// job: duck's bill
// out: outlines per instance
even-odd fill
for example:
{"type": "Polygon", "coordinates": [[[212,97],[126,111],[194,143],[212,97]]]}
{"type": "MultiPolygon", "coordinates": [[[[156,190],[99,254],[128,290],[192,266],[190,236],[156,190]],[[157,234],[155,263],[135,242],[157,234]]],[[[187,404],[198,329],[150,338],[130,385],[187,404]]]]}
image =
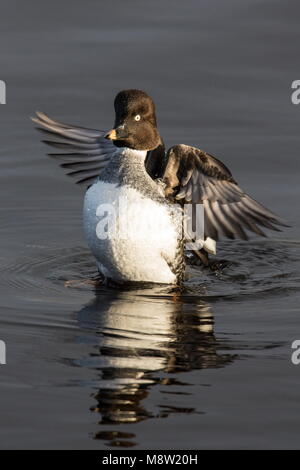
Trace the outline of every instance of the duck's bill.
{"type": "Polygon", "coordinates": [[[124,128],[117,127],[117,128],[110,130],[105,136],[106,139],[111,140],[120,140],[128,138],[128,134],[124,129],[124,128]]]}

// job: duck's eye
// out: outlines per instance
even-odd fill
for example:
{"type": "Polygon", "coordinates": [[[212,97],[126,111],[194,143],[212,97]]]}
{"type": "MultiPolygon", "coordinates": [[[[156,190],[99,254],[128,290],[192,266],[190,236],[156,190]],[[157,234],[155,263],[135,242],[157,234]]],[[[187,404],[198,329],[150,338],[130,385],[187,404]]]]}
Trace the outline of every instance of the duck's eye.
{"type": "Polygon", "coordinates": [[[135,121],[139,121],[141,118],[139,114],[134,117],[135,121]]]}

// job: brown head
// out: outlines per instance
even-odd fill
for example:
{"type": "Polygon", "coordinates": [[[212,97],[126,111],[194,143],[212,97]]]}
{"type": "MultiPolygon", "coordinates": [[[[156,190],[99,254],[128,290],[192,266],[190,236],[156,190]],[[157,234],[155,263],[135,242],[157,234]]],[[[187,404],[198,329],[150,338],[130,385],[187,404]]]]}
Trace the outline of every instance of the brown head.
{"type": "Polygon", "coordinates": [[[144,92],[140,90],[131,89],[120,91],[117,95],[114,101],[115,115],[116,113],[114,128],[106,136],[107,139],[113,140],[116,147],[126,147],[138,150],[153,150],[161,144],[161,139],[157,129],[155,110],[155,106],[151,98],[144,92]]]}

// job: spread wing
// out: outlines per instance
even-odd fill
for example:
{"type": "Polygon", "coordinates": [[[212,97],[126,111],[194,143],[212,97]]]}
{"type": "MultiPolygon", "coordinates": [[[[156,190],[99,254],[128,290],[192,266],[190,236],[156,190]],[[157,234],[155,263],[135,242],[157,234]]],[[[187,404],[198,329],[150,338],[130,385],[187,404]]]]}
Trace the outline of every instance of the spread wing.
{"type": "Polygon", "coordinates": [[[167,156],[167,163],[163,178],[166,185],[166,196],[172,196],[176,199],[185,203],[204,204],[204,235],[217,241],[222,235],[228,238],[248,239],[247,230],[262,236],[266,236],[261,227],[279,231],[277,225],[287,226],[282,220],[248,195],[239,187],[228,168],[216,158],[196,148],[184,145],[177,145],[169,149],[167,156]]]}
{"type": "Polygon", "coordinates": [[[98,177],[100,172],[107,164],[111,156],[117,149],[112,142],[104,138],[106,132],[98,130],[84,128],[59,122],[50,118],[45,114],[40,112],[36,112],[36,116],[31,119],[39,126],[37,129],[47,135],[50,139],[44,140],[43,142],[61,151],[61,152],[47,154],[51,157],[58,159],[64,162],[60,166],[69,170],[68,175],[77,179],[77,184],[90,184],[98,177]]]}

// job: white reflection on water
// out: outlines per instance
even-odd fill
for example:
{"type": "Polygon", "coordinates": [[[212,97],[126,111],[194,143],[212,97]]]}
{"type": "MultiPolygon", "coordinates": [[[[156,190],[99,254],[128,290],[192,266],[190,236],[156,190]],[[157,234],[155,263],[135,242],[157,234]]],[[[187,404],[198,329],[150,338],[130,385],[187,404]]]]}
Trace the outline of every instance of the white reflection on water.
{"type": "MultiPolygon", "coordinates": [[[[227,347],[216,340],[213,327],[214,323],[211,308],[206,302],[200,301],[192,304],[184,303],[178,299],[150,298],[129,295],[124,292],[113,297],[109,295],[99,295],[89,304],[79,312],[78,319],[81,329],[96,330],[98,342],[89,357],[75,362],[79,365],[95,369],[99,375],[97,382],[97,391],[94,395],[97,404],[90,408],[101,416],[99,425],[133,423],[150,418],[159,418],[166,417],[171,413],[201,413],[201,411],[189,406],[189,398],[185,407],[172,406],[172,400],[158,405],[158,410],[148,409],[147,400],[153,386],[159,384],[165,387],[172,384],[174,391],[164,387],[164,393],[189,394],[187,383],[180,381],[177,373],[199,369],[223,367],[231,363],[238,356],[226,352],[227,347]]],[[[99,430],[93,438],[108,440],[110,445],[119,445],[124,446],[135,445],[131,440],[119,441],[120,438],[137,437],[131,433],[124,435],[116,431],[99,430]]]]}

